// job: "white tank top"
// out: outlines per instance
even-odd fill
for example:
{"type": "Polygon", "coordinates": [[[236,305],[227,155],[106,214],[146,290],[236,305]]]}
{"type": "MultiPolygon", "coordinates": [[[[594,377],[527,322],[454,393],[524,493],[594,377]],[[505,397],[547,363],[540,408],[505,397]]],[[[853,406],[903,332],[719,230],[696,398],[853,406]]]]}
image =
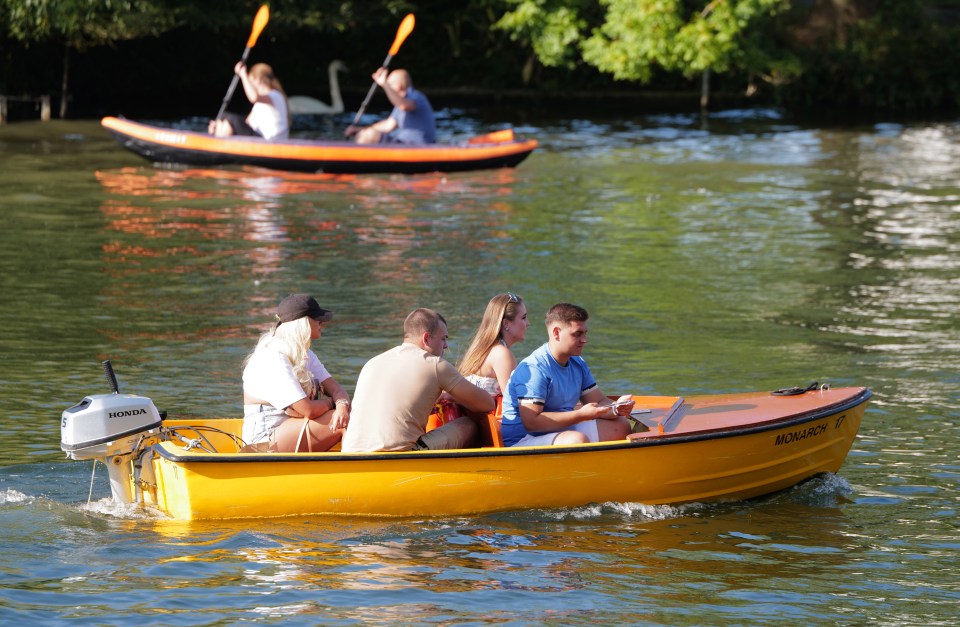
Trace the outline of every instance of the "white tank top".
{"type": "Polygon", "coordinates": [[[288,114],[285,99],[279,91],[272,90],[267,94],[273,106],[263,102],[255,102],[246,121],[248,125],[267,140],[280,139],[285,139],[289,137],[288,114]]]}

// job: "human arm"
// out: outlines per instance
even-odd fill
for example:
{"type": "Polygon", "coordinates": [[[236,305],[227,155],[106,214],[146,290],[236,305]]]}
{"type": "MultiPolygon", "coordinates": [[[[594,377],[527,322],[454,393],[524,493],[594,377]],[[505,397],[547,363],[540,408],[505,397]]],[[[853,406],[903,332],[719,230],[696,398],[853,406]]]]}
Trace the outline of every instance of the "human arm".
{"type": "Polygon", "coordinates": [[[241,61],[235,65],[235,72],[239,77],[248,101],[252,104],[260,101],[273,107],[273,101],[265,94],[261,94],[253,83],[250,77],[245,64],[241,61]]]}
{"type": "MultiPolygon", "coordinates": [[[[261,404],[284,410],[287,415],[315,419],[320,417],[334,409],[340,409],[335,402],[348,403],[349,397],[342,387],[337,383],[312,351],[308,351],[307,368],[311,376],[332,398],[311,399],[310,397],[321,395],[314,390],[305,389],[297,377],[289,360],[275,349],[257,349],[250,358],[244,370],[243,379],[244,404],[261,404]]],[[[348,406],[341,409],[350,410],[348,406]]]]}
{"type": "Polygon", "coordinates": [[[604,419],[611,420],[617,418],[610,410],[609,404],[601,405],[594,402],[588,402],[569,411],[544,411],[544,405],[528,400],[521,399],[518,406],[518,413],[525,429],[529,432],[553,432],[562,431],[582,422],[595,419],[604,419]]]}
{"type": "Polygon", "coordinates": [[[392,105],[406,112],[412,111],[416,109],[416,102],[412,99],[403,96],[391,86],[387,79],[389,74],[387,68],[381,67],[376,70],[372,76],[374,82],[382,88],[385,94],[392,105]]]}
{"type": "Polygon", "coordinates": [[[319,398],[313,402],[312,412],[320,412],[315,416],[310,417],[323,416],[332,410],[333,414],[329,417],[329,427],[334,430],[345,428],[349,421],[351,409],[349,395],[344,389],[331,375],[313,351],[308,351],[307,362],[307,367],[314,379],[319,385],[316,394],[319,398]]]}
{"type": "Polygon", "coordinates": [[[621,396],[615,403],[604,395],[600,388],[596,386],[581,396],[581,400],[585,406],[592,405],[604,414],[603,416],[596,416],[597,418],[610,419],[614,419],[620,416],[629,416],[635,405],[635,403],[630,395],[621,396]]]}
{"type": "Polygon", "coordinates": [[[321,383],[325,390],[330,394],[330,398],[334,404],[334,414],[330,423],[330,428],[335,430],[346,428],[349,421],[351,408],[349,396],[343,388],[332,377],[321,383]]]}
{"type": "Polygon", "coordinates": [[[329,412],[334,411],[329,423],[330,428],[334,430],[346,428],[349,421],[351,407],[349,397],[345,390],[331,377],[330,377],[321,382],[322,387],[330,395],[317,399],[311,399],[304,397],[290,405],[286,409],[286,413],[291,416],[312,419],[318,418],[329,412]]]}
{"type": "Polygon", "coordinates": [[[335,430],[345,428],[349,422],[351,406],[349,396],[340,384],[331,377],[321,382],[323,388],[329,395],[329,401],[333,404],[334,414],[330,423],[330,428],[335,430]]]}
{"type": "Polygon", "coordinates": [[[464,379],[452,389],[445,391],[454,401],[472,411],[487,413],[493,411],[496,407],[496,403],[492,396],[484,390],[464,379]]]}
{"type": "Polygon", "coordinates": [[[299,418],[315,419],[320,417],[331,410],[332,401],[328,398],[315,400],[304,397],[290,405],[285,410],[286,414],[292,417],[299,418]]]}
{"type": "Polygon", "coordinates": [[[259,95],[248,74],[246,65],[241,61],[234,66],[235,74],[239,77],[247,98],[251,103],[255,103],[258,99],[259,95]]]}

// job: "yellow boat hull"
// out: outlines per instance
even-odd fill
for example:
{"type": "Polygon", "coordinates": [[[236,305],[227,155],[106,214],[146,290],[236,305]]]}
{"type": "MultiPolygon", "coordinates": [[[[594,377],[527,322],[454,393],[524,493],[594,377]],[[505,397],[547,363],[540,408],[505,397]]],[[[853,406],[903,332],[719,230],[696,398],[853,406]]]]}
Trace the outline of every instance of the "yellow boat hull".
{"type": "Polygon", "coordinates": [[[182,443],[163,441],[151,446],[135,488],[141,500],[180,520],[271,517],[327,514],[369,516],[450,516],[536,508],[570,507],[611,501],[662,504],[740,500],[780,491],[823,472],[838,472],[857,434],[871,392],[862,387],[811,391],[792,397],[775,397],[767,393],[707,396],[679,399],[671,397],[635,397],[639,406],[652,409],[639,419],[647,430],[626,440],[564,447],[489,448],[391,453],[239,453],[227,434],[239,434],[241,419],[226,419],[166,421],[164,425],[189,435],[194,428],[217,429],[206,437],[218,453],[186,449],[182,443]]]}

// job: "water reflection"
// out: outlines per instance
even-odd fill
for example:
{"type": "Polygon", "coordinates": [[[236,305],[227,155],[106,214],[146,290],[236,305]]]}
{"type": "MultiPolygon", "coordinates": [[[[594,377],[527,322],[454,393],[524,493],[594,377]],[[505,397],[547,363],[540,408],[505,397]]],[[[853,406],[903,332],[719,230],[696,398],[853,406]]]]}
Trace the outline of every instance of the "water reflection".
{"type": "MultiPolygon", "coordinates": [[[[538,121],[524,130],[543,139],[542,147],[518,169],[458,175],[343,177],[278,173],[254,169],[153,168],[121,150],[91,122],[1,127],[0,261],[5,298],[0,299],[0,449],[0,512],[9,585],[0,600],[15,618],[109,620],[120,607],[182,624],[253,620],[294,613],[304,622],[447,622],[474,621],[555,622],[764,624],[771,616],[806,624],[889,621],[947,623],[956,616],[955,554],[960,336],[957,324],[960,126],[956,123],[812,129],[786,119],[741,113],[701,121],[697,116],[538,121]],[[106,391],[98,359],[113,358],[122,390],[146,394],[175,415],[238,413],[240,364],[285,291],[318,291],[338,316],[319,346],[322,359],[349,386],[368,357],[397,342],[401,317],[414,305],[432,305],[447,314],[455,343],[475,328],[489,295],[509,289],[523,294],[535,317],[559,299],[579,302],[591,310],[590,366],[606,390],[682,394],[770,389],[817,380],[871,386],[875,397],[841,475],[849,481],[847,494],[664,512],[625,504],[452,520],[396,521],[316,520],[174,525],[100,507],[108,489],[100,473],[92,508],[83,507],[90,480],[90,466],[66,463],[58,447],[58,414],[88,393],[106,391]]],[[[532,328],[524,354],[542,341],[532,328]]]]}
{"type": "MultiPolygon", "coordinates": [[[[415,270],[421,262],[410,252],[424,247],[428,252],[436,242],[422,233],[435,228],[437,219],[428,208],[436,195],[445,208],[470,213],[480,202],[492,216],[502,216],[500,221],[483,225],[490,234],[502,233],[510,206],[494,199],[512,194],[516,172],[504,169],[478,175],[451,176],[438,174],[409,177],[360,177],[353,175],[312,175],[268,172],[250,168],[242,170],[125,168],[98,172],[96,177],[108,195],[101,207],[109,229],[136,237],[130,244],[114,241],[103,245],[104,253],[112,258],[112,273],[143,272],[143,259],[153,256],[166,258],[169,262],[154,267],[153,272],[191,272],[197,265],[189,260],[173,266],[168,260],[180,257],[209,259],[210,251],[204,246],[183,244],[191,239],[248,242],[256,245],[217,251],[218,262],[246,266],[261,283],[301,255],[307,260],[316,253],[296,250],[304,239],[337,254],[347,254],[357,246],[373,252],[363,263],[373,274],[373,284],[400,286],[419,283],[415,270]],[[156,249],[160,240],[176,238],[179,245],[156,249]],[[217,208],[204,207],[215,200],[217,208]]],[[[485,246],[485,241],[467,236],[463,246],[474,249],[485,246]]]]}
{"type": "Polygon", "coordinates": [[[861,229],[858,245],[847,252],[852,281],[844,288],[849,300],[839,308],[833,320],[823,322],[822,329],[846,337],[880,362],[890,369],[891,391],[905,400],[944,406],[955,412],[960,408],[960,397],[949,389],[949,382],[956,379],[942,367],[960,354],[960,330],[953,315],[960,300],[960,283],[955,279],[960,249],[953,234],[960,228],[955,182],[960,176],[960,166],[951,156],[960,152],[960,135],[955,127],[932,126],[913,129],[897,125],[882,125],[876,134],[857,137],[859,142],[849,143],[846,138],[834,133],[835,143],[848,147],[838,151],[837,165],[851,178],[850,194],[840,194],[824,216],[825,220],[843,214],[844,220],[861,229]],[[921,379],[910,382],[909,389],[892,382],[905,367],[925,374],[921,379]]]}
{"type": "MultiPolygon", "coordinates": [[[[154,593],[170,600],[191,596],[196,589],[232,590],[226,611],[282,616],[334,616],[407,622],[426,612],[437,619],[478,612],[497,618],[552,611],[556,617],[570,617],[599,606],[659,614],[664,608],[695,607],[705,603],[735,608],[742,594],[775,594],[807,620],[829,617],[834,613],[800,599],[811,592],[795,579],[831,581],[864,558],[864,543],[846,534],[846,515],[829,501],[837,497],[828,483],[781,499],[748,505],[672,508],[648,516],[604,505],[600,510],[507,514],[475,519],[381,521],[364,519],[312,518],[270,521],[268,525],[234,522],[116,521],[111,524],[117,537],[108,553],[121,546],[149,542],[155,564],[140,556],[128,569],[128,585],[140,585],[149,577],[164,577],[165,585],[154,593]]],[[[756,608],[741,607],[740,619],[761,616],[756,608]]],[[[851,595],[865,594],[861,586],[848,586],[851,595]]]]}

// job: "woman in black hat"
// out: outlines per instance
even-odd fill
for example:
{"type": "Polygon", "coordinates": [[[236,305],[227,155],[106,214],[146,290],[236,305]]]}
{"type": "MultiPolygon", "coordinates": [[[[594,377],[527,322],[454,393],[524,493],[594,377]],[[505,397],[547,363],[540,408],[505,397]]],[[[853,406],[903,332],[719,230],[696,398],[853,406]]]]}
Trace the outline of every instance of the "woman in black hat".
{"type": "Polygon", "coordinates": [[[320,307],[315,299],[307,294],[292,294],[279,303],[275,327],[261,336],[255,349],[245,360],[243,373],[244,415],[242,438],[253,450],[286,452],[327,450],[339,441],[349,420],[350,408],[349,396],[329,373],[310,348],[311,341],[320,338],[324,326],[333,316],[332,312],[320,307]]]}

